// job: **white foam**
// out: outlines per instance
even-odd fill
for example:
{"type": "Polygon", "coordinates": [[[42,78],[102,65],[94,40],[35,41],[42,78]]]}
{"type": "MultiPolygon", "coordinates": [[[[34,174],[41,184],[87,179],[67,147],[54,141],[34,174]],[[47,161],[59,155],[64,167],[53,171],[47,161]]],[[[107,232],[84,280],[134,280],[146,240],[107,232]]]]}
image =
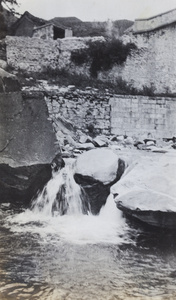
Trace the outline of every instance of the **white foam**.
{"type": "Polygon", "coordinates": [[[98,243],[110,243],[119,244],[127,241],[125,237],[124,238],[125,234],[128,230],[125,220],[122,216],[120,211],[116,207],[112,195],[110,195],[107,200],[106,204],[101,210],[99,215],[95,216],[90,214],[88,215],[78,214],[66,215],[62,216],[58,215],[53,217],[49,215],[47,216],[39,212],[34,212],[30,210],[27,210],[24,212],[8,218],[9,226],[13,232],[23,232],[27,231],[31,233],[38,233],[43,239],[49,236],[56,241],[62,240],[73,243],[82,244],[89,243],[93,244],[98,243]]]}

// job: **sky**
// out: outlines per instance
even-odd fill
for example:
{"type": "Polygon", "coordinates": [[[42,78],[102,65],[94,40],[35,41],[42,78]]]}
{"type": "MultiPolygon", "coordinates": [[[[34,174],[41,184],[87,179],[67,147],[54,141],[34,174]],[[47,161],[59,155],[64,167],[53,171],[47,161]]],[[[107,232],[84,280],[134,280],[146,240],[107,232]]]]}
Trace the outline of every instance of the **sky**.
{"type": "Polygon", "coordinates": [[[20,7],[18,9],[19,13],[23,13],[27,10],[32,14],[38,17],[48,20],[55,17],[66,17],[73,16],[78,18],[84,21],[107,21],[108,19],[113,20],[127,19],[133,21],[138,18],[147,18],[170,10],[176,8],[176,0],[18,0],[18,3],[20,3],[20,7]]]}

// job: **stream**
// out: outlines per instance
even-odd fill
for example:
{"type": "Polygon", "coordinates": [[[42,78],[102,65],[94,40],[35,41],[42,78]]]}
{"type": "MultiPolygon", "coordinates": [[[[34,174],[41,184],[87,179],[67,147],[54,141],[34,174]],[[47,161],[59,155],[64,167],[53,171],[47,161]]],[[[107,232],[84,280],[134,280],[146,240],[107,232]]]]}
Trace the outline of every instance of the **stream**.
{"type": "Polygon", "coordinates": [[[10,205],[1,204],[0,209],[0,300],[14,299],[71,300],[93,300],[138,299],[166,300],[176,299],[176,237],[174,233],[143,226],[132,221],[127,221],[116,207],[111,195],[98,216],[84,215],[46,216],[39,212],[28,210],[21,211],[11,208],[10,205]]]}

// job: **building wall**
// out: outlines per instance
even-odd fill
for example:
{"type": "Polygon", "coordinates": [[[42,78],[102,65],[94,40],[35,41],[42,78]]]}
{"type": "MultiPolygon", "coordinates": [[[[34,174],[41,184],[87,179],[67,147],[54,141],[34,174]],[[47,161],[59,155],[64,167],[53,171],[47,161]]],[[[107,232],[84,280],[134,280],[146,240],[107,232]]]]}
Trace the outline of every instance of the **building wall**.
{"type": "Polygon", "coordinates": [[[130,85],[138,90],[143,91],[143,88],[147,88],[158,94],[166,93],[167,94],[176,94],[176,84],[175,86],[176,78],[176,23],[162,29],[157,30],[145,33],[135,34],[131,31],[122,37],[124,43],[128,43],[131,42],[136,44],[137,49],[133,51],[126,61],[122,66],[115,66],[107,72],[100,73],[98,77],[108,81],[115,81],[120,78],[124,80],[128,85],[130,85]]]}
{"type": "Polygon", "coordinates": [[[72,29],[65,29],[65,38],[72,37],[73,35],[72,29]]]}
{"type": "Polygon", "coordinates": [[[50,25],[45,26],[38,28],[34,28],[33,34],[33,38],[38,38],[45,39],[49,40],[47,39],[53,39],[54,37],[53,29],[53,25],[52,24],[50,25]]]}
{"type": "Polygon", "coordinates": [[[141,32],[150,31],[157,28],[165,26],[172,23],[176,21],[176,9],[170,11],[153,17],[146,19],[139,19],[135,20],[134,27],[134,32],[141,32]]]}
{"type": "Polygon", "coordinates": [[[55,129],[55,131],[60,130],[60,117],[63,117],[68,120],[79,130],[79,129],[89,133],[88,129],[90,125],[93,125],[95,134],[108,134],[125,135],[136,137],[138,138],[151,136],[155,138],[171,137],[176,135],[176,98],[153,97],[135,96],[111,95],[107,93],[101,93],[93,89],[94,90],[79,91],[81,90],[63,92],[59,91],[56,95],[49,94],[45,98],[48,108],[49,114],[55,129]]]}
{"type": "Polygon", "coordinates": [[[149,87],[153,86],[156,93],[176,93],[176,84],[175,86],[176,76],[176,23],[170,26],[148,33],[138,34],[132,36],[132,40],[137,44],[138,50],[134,52],[132,56],[128,58],[126,63],[122,71],[122,75],[123,79],[127,81],[132,83],[136,88],[141,89],[145,86],[149,87]]]}

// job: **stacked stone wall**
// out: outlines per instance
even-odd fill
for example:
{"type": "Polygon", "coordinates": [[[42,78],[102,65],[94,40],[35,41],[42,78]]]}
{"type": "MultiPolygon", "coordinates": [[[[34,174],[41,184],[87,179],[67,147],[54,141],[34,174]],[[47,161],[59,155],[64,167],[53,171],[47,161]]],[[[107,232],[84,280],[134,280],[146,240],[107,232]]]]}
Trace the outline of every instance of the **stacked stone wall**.
{"type": "Polygon", "coordinates": [[[149,136],[155,138],[171,137],[176,135],[176,99],[174,98],[155,97],[135,96],[111,95],[107,93],[101,93],[95,90],[89,90],[83,91],[78,90],[74,91],[60,92],[54,95],[48,94],[45,98],[48,108],[50,119],[52,120],[55,131],[60,130],[60,117],[64,117],[66,120],[71,122],[76,129],[89,134],[90,125],[93,126],[95,134],[103,134],[107,135],[111,134],[122,135],[126,135],[139,138],[143,137],[147,138],[149,136]]]}
{"type": "Polygon", "coordinates": [[[86,133],[91,133],[92,130],[94,134],[102,134],[109,135],[111,130],[110,125],[110,110],[111,108],[109,104],[110,95],[105,93],[100,93],[93,90],[89,91],[90,90],[83,91],[77,90],[75,91],[60,92],[54,95],[48,94],[45,98],[48,108],[49,114],[54,126],[56,133],[60,128],[60,118],[64,118],[67,122],[71,122],[71,123],[76,129],[86,133]]]}
{"type": "Polygon", "coordinates": [[[54,41],[50,41],[42,39],[37,38],[23,37],[10,37],[10,36],[6,38],[6,45],[7,59],[8,65],[16,70],[21,70],[27,73],[34,72],[41,72],[49,67],[54,68],[57,66],[60,56],[60,40],[54,41]]]}
{"type": "MultiPolygon", "coordinates": [[[[120,78],[130,85],[141,91],[147,87],[157,94],[176,94],[176,54],[176,23],[175,23],[163,28],[144,33],[140,33],[136,34],[132,31],[124,35],[122,39],[124,43],[131,42],[136,44],[137,49],[133,51],[124,64],[120,66],[114,66],[111,70],[99,74],[99,78],[109,81],[114,82],[120,78]]],[[[75,66],[71,61],[71,51],[87,47],[87,42],[90,41],[100,40],[104,39],[100,37],[74,38],[76,37],[53,40],[43,40],[38,38],[12,37],[6,37],[7,53],[7,61],[9,65],[17,70],[19,69],[28,72],[41,72],[49,67],[49,68],[62,70],[62,69],[66,69],[67,71],[74,72],[88,76],[89,74],[89,62],[83,66],[75,66]]]]}
{"type": "Polygon", "coordinates": [[[50,39],[49,40],[35,37],[34,38],[26,37],[18,37],[6,36],[6,43],[7,61],[8,65],[16,70],[20,70],[27,73],[38,72],[42,72],[47,70],[47,68],[53,69],[60,70],[64,69],[81,73],[85,72],[85,66],[80,68],[75,66],[71,61],[71,51],[72,51],[87,47],[87,42],[91,40],[93,41],[100,40],[104,40],[104,37],[94,37],[80,38],[74,37],[54,40],[50,39]]]}

